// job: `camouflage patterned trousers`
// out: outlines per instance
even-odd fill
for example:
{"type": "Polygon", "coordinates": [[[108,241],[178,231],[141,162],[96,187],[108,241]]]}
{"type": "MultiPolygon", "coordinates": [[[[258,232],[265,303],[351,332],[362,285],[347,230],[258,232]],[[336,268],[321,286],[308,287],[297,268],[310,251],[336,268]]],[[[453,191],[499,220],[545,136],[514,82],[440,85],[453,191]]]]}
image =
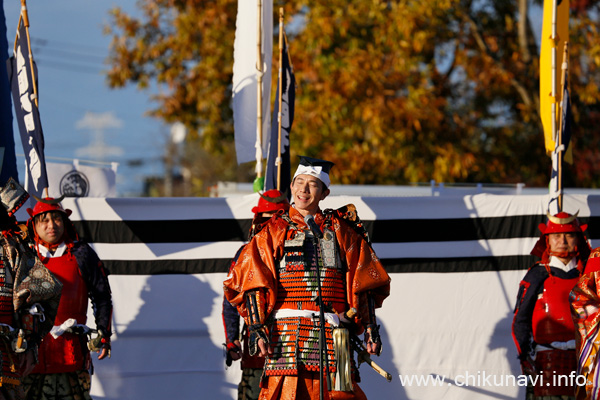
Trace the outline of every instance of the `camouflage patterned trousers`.
{"type": "Polygon", "coordinates": [[[68,373],[46,374],[30,374],[23,379],[23,384],[27,400],[92,400],[90,395],[91,379],[89,372],[85,370],[68,373]]]}
{"type": "Polygon", "coordinates": [[[261,388],[260,387],[260,383],[263,370],[262,368],[257,369],[251,368],[243,368],[242,371],[242,378],[238,386],[238,400],[257,400],[259,396],[261,388]]]}

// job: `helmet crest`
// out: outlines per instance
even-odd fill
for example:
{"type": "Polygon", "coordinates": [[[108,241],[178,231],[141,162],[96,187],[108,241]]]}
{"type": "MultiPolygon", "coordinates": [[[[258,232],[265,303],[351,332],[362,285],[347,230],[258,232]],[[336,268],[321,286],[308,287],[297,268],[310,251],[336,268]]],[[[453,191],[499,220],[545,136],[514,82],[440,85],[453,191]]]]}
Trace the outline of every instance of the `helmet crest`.
{"type": "Polygon", "coordinates": [[[33,196],[37,201],[37,202],[33,209],[27,207],[27,211],[31,218],[33,218],[37,215],[48,212],[53,211],[57,211],[63,213],[68,217],[71,215],[72,211],[69,209],[64,209],[60,203],[64,199],[64,195],[56,199],[51,197],[41,198],[34,195],[33,196]]]}
{"type": "Polygon", "coordinates": [[[555,216],[551,215],[549,211],[547,213],[547,217],[552,223],[557,224],[569,224],[578,217],[579,209],[574,215],[570,215],[567,213],[562,212],[558,214],[555,216]],[[566,217],[559,217],[557,216],[561,214],[565,214],[569,216],[566,217]]]}

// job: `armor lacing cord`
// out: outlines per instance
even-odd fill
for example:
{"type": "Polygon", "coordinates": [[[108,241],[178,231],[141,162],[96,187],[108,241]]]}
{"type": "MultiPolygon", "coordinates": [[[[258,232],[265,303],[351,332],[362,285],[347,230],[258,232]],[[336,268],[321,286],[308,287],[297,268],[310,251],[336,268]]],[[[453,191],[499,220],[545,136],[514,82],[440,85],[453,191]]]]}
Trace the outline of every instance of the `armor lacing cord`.
{"type": "Polygon", "coordinates": [[[333,338],[335,359],[337,360],[337,367],[335,375],[335,381],[334,390],[339,391],[353,391],[351,376],[351,367],[349,345],[349,331],[344,328],[333,329],[333,338]]]}

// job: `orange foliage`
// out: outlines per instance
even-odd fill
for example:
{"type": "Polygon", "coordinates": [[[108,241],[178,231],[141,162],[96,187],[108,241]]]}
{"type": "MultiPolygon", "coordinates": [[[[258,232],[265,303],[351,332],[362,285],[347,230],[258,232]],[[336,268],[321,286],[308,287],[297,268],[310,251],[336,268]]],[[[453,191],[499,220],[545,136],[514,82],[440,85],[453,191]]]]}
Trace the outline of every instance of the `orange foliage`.
{"type": "MultiPolygon", "coordinates": [[[[435,180],[445,182],[523,182],[530,186],[548,185],[550,162],[544,151],[542,130],[538,110],[539,51],[533,37],[526,37],[527,49],[520,48],[516,22],[520,20],[516,1],[492,0],[477,3],[446,0],[399,1],[331,0],[325,2],[290,0],[284,3],[292,61],[297,81],[295,116],[291,139],[292,154],[325,158],[337,163],[332,172],[334,183],[359,184],[402,184],[435,180]]],[[[232,113],[230,109],[233,48],[237,0],[192,1],[140,0],[141,18],[134,18],[115,8],[107,34],[114,36],[107,82],[116,88],[132,82],[143,88],[158,84],[161,89],[153,98],[156,106],[150,113],[166,122],[183,121],[196,135],[189,140],[208,154],[218,155],[223,163],[234,163],[232,113]]],[[[586,125],[598,114],[600,51],[598,24],[598,6],[590,5],[571,17],[571,94],[573,100],[575,147],[597,144],[595,125],[586,125]]],[[[599,163],[587,162],[573,183],[578,186],[600,186],[599,163]]],[[[215,171],[215,180],[224,178],[218,174],[228,168],[215,171]]]]}

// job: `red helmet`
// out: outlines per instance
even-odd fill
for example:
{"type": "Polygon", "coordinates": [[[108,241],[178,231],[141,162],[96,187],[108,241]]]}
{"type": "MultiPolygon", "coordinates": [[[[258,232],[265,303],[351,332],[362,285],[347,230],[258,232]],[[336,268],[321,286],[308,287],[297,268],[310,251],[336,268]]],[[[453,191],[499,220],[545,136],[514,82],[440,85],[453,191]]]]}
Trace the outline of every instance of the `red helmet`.
{"type": "Polygon", "coordinates": [[[591,249],[584,233],[587,228],[587,224],[580,224],[577,218],[578,212],[573,215],[566,212],[560,212],[553,216],[549,213],[547,213],[548,220],[547,224],[541,223],[538,227],[542,234],[530,254],[540,257],[543,262],[548,262],[550,251],[548,243],[548,235],[554,233],[576,233],[579,239],[579,243],[577,251],[579,258],[585,261],[588,257],[591,249]]]}
{"type": "Polygon", "coordinates": [[[287,210],[290,205],[285,194],[283,194],[278,190],[272,189],[267,191],[262,194],[259,193],[260,197],[259,201],[257,206],[253,207],[251,211],[255,214],[265,212],[274,212],[280,210],[287,210]]]}
{"type": "Polygon", "coordinates": [[[560,212],[553,216],[547,213],[548,221],[547,225],[542,223],[539,225],[539,229],[542,233],[544,235],[552,233],[570,233],[568,232],[583,233],[587,228],[587,224],[580,225],[577,218],[578,212],[574,215],[564,212],[560,212]]]}
{"type": "Polygon", "coordinates": [[[64,213],[68,218],[71,214],[73,212],[69,209],[63,209],[60,203],[65,196],[61,196],[58,200],[51,197],[47,197],[42,199],[34,196],[37,202],[33,209],[27,207],[27,211],[31,218],[33,218],[37,215],[48,212],[52,211],[56,211],[64,213]]]}

